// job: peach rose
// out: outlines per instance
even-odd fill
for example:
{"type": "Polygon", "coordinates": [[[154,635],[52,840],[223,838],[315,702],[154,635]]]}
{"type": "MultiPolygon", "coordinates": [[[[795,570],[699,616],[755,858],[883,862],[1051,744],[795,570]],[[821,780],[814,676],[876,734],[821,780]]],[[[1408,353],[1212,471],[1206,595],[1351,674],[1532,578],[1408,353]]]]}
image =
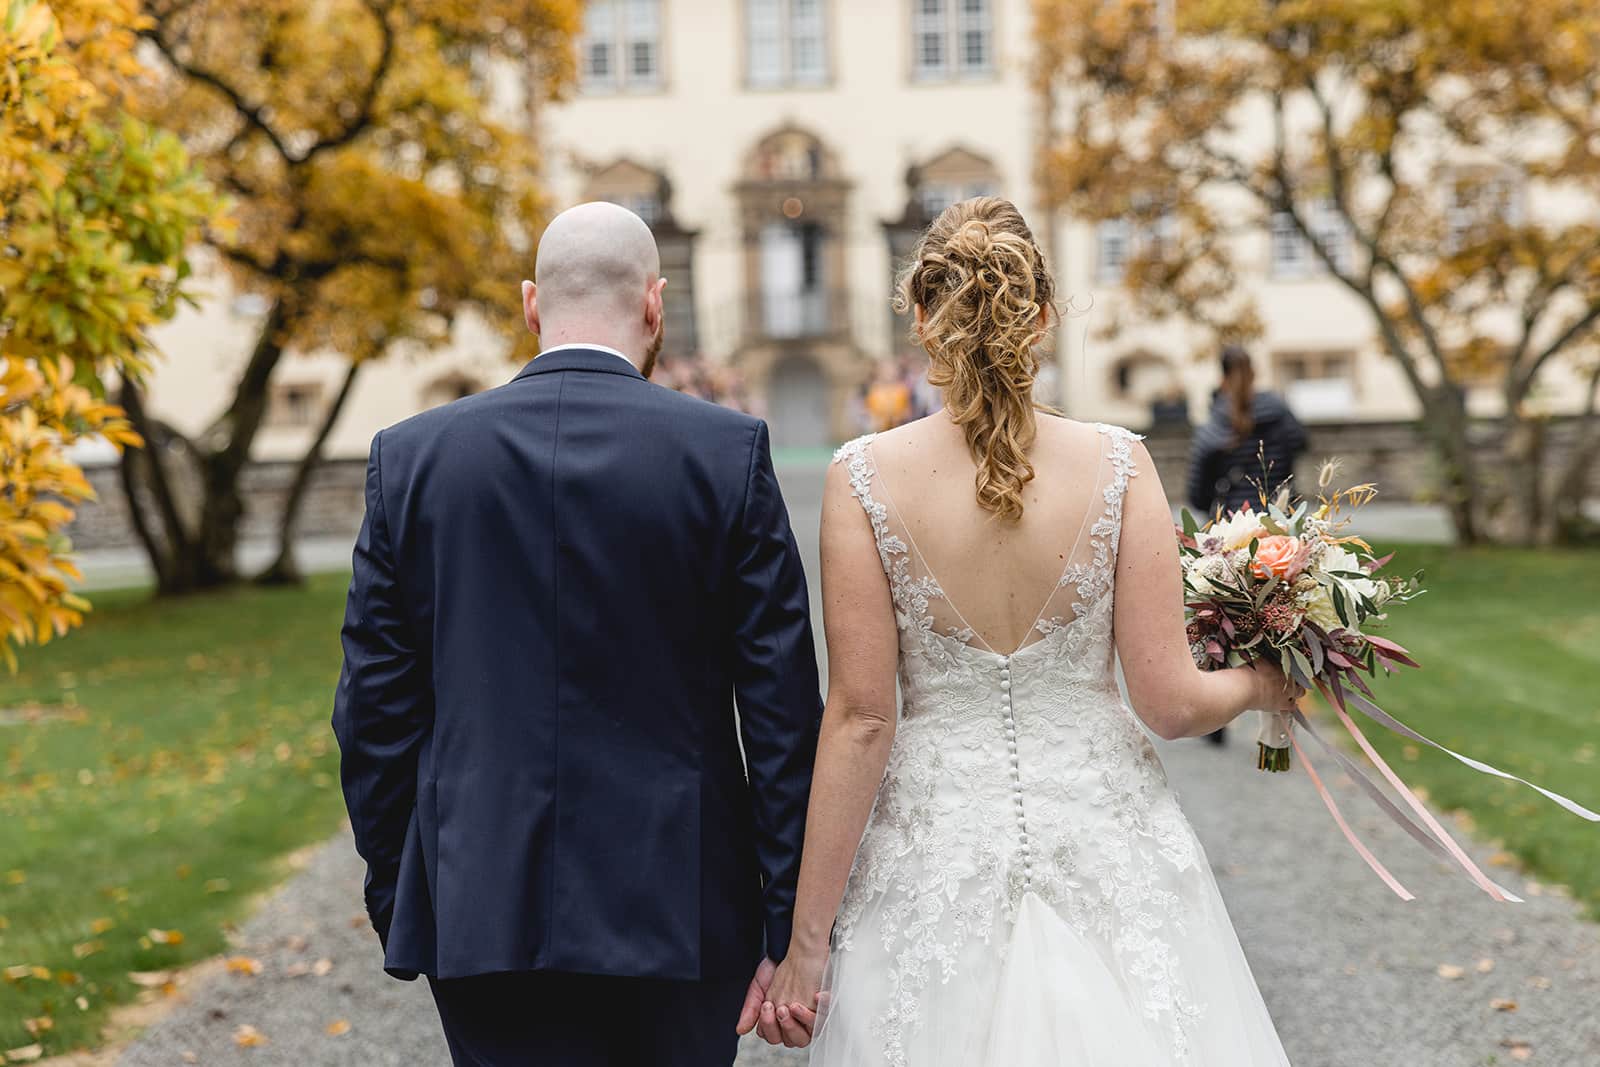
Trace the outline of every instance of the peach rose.
{"type": "Polygon", "coordinates": [[[1252,568],[1257,577],[1264,579],[1271,577],[1290,580],[1304,565],[1305,547],[1297,538],[1281,535],[1275,535],[1260,539],[1252,568]]]}

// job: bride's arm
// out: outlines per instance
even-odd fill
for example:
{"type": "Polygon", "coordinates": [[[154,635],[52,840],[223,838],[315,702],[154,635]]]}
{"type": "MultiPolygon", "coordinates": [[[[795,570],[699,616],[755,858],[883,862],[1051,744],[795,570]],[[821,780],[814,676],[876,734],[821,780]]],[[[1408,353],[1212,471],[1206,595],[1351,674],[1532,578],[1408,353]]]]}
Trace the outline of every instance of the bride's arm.
{"type": "Polygon", "coordinates": [[[1222,727],[1245,710],[1289,708],[1293,701],[1278,667],[1267,665],[1204,672],[1195,666],[1188,646],[1183,611],[1184,596],[1177,542],[1169,504],[1151,458],[1142,444],[1134,444],[1137,474],[1131,481],[1125,498],[1115,580],[1114,623],[1116,645],[1133,709],[1156,734],[1167,739],[1200,736],[1222,727]]]}
{"type": "Polygon", "coordinates": [[[792,1004],[813,1008],[828,954],[830,933],[854,858],[887,763],[895,729],[898,640],[890,592],[867,517],[851,494],[845,468],[836,464],[829,469],[824,496],[821,532],[822,582],[829,671],[828,691],[814,771],[791,944],[768,993],[760,1027],[763,1037],[799,1046],[805,1039],[789,1018],[792,1004]]]}

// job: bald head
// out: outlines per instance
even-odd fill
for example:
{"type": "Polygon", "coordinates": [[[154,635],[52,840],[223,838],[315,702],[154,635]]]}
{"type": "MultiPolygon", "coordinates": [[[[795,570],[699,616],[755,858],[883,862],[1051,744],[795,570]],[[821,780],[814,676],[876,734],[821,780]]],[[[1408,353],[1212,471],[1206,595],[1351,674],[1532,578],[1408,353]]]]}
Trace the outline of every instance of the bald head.
{"type": "Polygon", "coordinates": [[[621,351],[647,372],[661,343],[663,282],[660,278],[659,254],[650,228],[635,214],[612,203],[590,202],[560,213],[547,227],[537,248],[536,283],[523,282],[525,312],[530,330],[539,336],[544,350],[566,344],[601,344],[621,351]]]}

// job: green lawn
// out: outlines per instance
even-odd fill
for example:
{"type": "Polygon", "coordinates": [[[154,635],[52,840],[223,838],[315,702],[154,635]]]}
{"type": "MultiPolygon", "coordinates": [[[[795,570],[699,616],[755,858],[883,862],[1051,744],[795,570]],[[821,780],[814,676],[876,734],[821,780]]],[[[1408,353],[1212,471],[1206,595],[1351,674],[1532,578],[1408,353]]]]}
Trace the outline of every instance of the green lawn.
{"type": "MultiPolygon", "coordinates": [[[[1378,681],[1375,691],[1388,711],[1436,741],[1600,810],[1600,553],[1592,551],[1466,550],[1402,547],[1393,568],[1397,574],[1424,567],[1428,594],[1394,612],[1388,635],[1406,645],[1425,668],[1378,681]]],[[[1442,753],[1407,742],[1356,713],[1357,722],[1408,782],[1425,787],[1434,805],[1468,810],[1481,837],[1499,840],[1542,880],[1569,886],[1593,916],[1600,917],[1600,826],[1571,815],[1526,787],[1473,772],[1442,753]]]]}
{"type": "Polygon", "coordinates": [[[94,1044],[110,1005],[130,999],[138,989],[128,973],[156,971],[223,951],[223,925],[245,913],[253,895],[283,878],[283,856],[334,831],[341,814],[336,749],[328,722],[339,663],[337,634],[346,575],[318,577],[307,591],[247,590],[207,598],[155,604],[145,592],[100,593],[87,626],[60,643],[24,651],[21,675],[8,679],[0,667],[0,982],[0,1051],[41,1042],[48,1053],[94,1044]],[[14,710],[40,704],[54,718],[18,722],[14,710]],[[26,1024],[45,1016],[54,1026],[35,1035],[26,1024]]]}

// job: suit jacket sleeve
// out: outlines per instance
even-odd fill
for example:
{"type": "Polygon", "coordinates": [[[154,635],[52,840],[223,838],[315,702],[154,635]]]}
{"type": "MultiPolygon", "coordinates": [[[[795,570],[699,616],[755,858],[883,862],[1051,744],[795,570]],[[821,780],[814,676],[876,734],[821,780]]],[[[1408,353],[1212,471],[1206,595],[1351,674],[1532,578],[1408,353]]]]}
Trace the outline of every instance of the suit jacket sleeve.
{"type": "Polygon", "coordinates": [[[418,753],[432,721],[432,689],[420,662],[402,602],[381,485],[381,435],[374,440],[366,477],[366,515],[353,552],[353,571],[342,634],[344,660],[335,700],[333,726],[341,751],[341,779],[358,851],[367,862],[366,903],[373,924],[385,944],[392,914],[403,846],[415,806],[418,753]]]}
{"type": "Polygon", "coordinates": [[[763,878],[765,929],[768,957],[782,961],[788,948],[821,711],[815,649],[803,566],[773,469],[766,425],[757,426],[753,441],[743,517],[735,553],[734,622],[736,649],[735,690],[751,791],[758,858],[763,878]]]}

